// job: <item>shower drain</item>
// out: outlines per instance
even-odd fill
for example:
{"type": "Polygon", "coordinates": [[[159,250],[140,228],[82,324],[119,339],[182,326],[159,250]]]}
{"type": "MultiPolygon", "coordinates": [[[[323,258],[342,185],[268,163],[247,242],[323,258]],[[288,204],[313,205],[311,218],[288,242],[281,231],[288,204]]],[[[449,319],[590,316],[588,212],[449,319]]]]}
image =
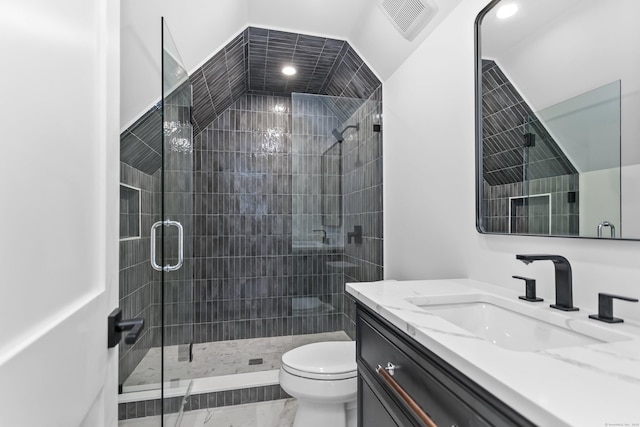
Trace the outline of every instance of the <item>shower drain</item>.
{"type": "Polygon", "coordinates": [[[263,358],[256,358],[252,359],[249,359],[249,365],[259,365],[264,363],[263,358]]]}

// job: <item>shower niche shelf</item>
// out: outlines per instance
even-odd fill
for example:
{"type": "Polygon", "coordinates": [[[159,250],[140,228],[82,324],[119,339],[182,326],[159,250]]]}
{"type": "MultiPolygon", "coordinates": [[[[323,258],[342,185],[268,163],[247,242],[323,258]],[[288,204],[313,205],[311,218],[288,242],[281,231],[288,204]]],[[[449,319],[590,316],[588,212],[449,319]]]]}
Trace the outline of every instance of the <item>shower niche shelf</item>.
{"type": "Polygon", "coordinates": [[[120,222],[119,226],[120,232],[120,240],[131,240],[141,238],[141,189],[121,183],[120,184],[120,222]]]}

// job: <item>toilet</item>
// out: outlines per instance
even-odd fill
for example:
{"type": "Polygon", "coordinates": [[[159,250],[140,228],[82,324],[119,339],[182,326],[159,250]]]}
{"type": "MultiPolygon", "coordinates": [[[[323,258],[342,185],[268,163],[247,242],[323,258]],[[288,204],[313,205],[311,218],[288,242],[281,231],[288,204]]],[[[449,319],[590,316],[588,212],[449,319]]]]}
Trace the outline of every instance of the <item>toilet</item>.
{"type": "Polygon", "coordinates": [[[355,427],[357,423],[356,405],[357,391],[357,367],[355,359],[355,342],[348,341],[322,342],[305,345],[286,352],[282,357],[282,366],[279,373],[280,386],[289,394],[297,399],[298,405],[293,427],[355,427]]]}

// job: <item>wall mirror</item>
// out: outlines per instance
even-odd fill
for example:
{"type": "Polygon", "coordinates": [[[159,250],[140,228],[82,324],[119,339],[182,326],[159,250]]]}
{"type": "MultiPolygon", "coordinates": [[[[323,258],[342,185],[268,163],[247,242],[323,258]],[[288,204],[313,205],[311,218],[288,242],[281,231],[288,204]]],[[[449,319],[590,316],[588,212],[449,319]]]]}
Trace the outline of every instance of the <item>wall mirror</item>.
{"type": "Polygon", "coordinates": [[[478,232],[484,233],[620,239],[640,239],[640,60],[640,2],[636,0],[493,0],[476,18],[476,155],[477,159],[476,220],[478,232]]]}

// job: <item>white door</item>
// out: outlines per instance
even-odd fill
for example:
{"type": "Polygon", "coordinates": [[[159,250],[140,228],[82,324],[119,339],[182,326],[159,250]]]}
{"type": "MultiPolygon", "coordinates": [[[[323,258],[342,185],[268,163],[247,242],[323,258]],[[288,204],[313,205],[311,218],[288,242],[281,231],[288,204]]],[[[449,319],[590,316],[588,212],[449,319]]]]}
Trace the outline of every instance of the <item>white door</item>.
{"type": "Polygon", "coordinates": [[[107,349],[107,315],[118,303],[118,240],[119,74],[119,0],[3,0],[0,9],[0,249],[0,426],[15,427],[115,426],[117,422],[117,349],[107,349]]]}

